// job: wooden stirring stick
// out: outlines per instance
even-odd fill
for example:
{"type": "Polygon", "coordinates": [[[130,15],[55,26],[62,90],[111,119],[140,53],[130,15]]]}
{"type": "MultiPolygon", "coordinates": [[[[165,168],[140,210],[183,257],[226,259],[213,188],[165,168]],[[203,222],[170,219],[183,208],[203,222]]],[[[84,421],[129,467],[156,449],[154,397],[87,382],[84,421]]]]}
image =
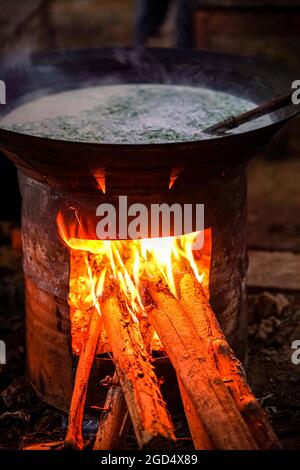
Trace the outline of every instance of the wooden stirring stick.
{"type": "Polygon", "coordinates": [[[282,96],[278,98],[269,101],[251,110],[236,116],[232,116],[204,130],[205,133],[212,134],[216,134],[223,133],[227,131],[266,115],[270,113],[286,107],[293,104],[291,99],[292,95],[290,94],[282,96]]]}

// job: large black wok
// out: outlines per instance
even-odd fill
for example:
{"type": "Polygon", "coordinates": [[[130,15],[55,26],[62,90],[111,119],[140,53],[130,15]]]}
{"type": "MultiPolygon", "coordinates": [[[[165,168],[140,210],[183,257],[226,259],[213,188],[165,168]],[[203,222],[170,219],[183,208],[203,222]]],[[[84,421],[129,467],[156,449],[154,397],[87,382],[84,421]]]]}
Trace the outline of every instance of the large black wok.
{"type": "MultiPolygon", "coordinates": [[[[252,130],[210,139],[184,143],[133,145],[81,143],[35,137],[0,129],[0,149],[26,174],[55,187],[85,192],[99,191],[94,175],[105,169],[108,191],[115,192],[125,188],[149,187],[149,175],[154,175],[155,184],[164,184],[169,178],[171,169],[180,168],[183,183],[191,182],[196,176],[198,182],[202,179],[223,177],[226,173],[243,164],[260,147],[264,146],[280,127],[299,112],[299,107],[292,106],[272,114],[272,123],[252,130]]],[[[290,91],[292,81],[296,78],[294,72],[275,65],[261,63],[250,58],[197,51],[159,49],[136,51],[125,49],[94,49],[88,50],[58,51],[37,54],[12,67],[2,65],[0,75],[7,85],[7,105],[0,107],[0,117],[20,105],[42,95],[104,83],[166,83],[202,86],[235,94],[259,104],[290,91]]]]}

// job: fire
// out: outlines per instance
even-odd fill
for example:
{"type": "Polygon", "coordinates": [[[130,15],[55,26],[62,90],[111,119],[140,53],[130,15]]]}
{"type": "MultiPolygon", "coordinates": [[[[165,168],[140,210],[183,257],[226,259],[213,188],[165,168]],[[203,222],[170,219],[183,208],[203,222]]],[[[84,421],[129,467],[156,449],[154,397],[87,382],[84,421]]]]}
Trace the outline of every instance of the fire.
{"type": "MultiPolygon", "coordinates": [[[[96,308],[101,316],[100,300],[110,278],[116,280],[127,308],[136,323],[146,314],[144,303],[144,286],[147,279],[151,279],[155,276],[159,276],[164,280],[173,296],[180,299],[179,280],[180,273],[189,269],[208,293],[210,261],[211,238],[209,229],[204,231],[204,247],[200,250],[193,250],[193,245],[198,233],[193,233],[177,237],[171,237],[134,240],[101,240],[89,239],[76,218],[77,222],[67,227],[62,214],[58,214],[57,222],[60,236],[70,249],[71,257],[70,289],[69,302],[71,309],[73,348],[75,352],[79,352],[81,348],[81,340],[82,332],[86,329],[90,311],[92,307],[96,308]]],[[[153,338],[157,345],[158,340],[157,335],[153,338]]]]}

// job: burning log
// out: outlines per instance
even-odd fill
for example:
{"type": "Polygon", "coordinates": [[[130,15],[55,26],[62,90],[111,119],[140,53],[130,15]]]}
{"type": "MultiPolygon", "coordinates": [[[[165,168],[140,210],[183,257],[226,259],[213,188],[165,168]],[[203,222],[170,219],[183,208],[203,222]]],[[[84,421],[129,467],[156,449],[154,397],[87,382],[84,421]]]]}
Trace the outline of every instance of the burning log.
{"type": "Polygon", "coordinates": [[[253,435],[260,449],[264,450],[268,450],[280,447],[277,437],[269,423],[266,414],[256,399],[251,390],[244,377],[240,362],[235,357],[233,352],[227,342],[223,340],[214,339],[212,344],[217,365],[219,372],[235,401],[245,421],[253,435]]]}
{"type": "Polygon", "coordinates": [[[217,449],[237,450],[242,449],[249,450],[257,449],[256,443],[237,408],[235,403],[209,356],[207,349],[199,337],[194,333],[195,329],[179,302],[170,292],[163,282],[157,283],[153,282],[148,284],[148,291],[150,295],[150,301],[148,298],[148,312],[151,322],[156,330],[165,349],[194,407],[196,414],[203,424],[212,442],[217,449]]]}
{"type": "Polygon", "coordinates": [[[217,365],[218,370],[224,382],[228,388],[235,402],[260,449],[269,449],[279,447],[278,440],[273,430],[263,409],[257,401],[244,376],[242,365],[235,356],[226,339],[219,325],[216,317],[208,301],[202,286],[195,280],[191,274],[187,273],[182,278],[180,282],[181,302],[185,309],[187,316],[192,323],[194,330],[205,343],[208,351],[212,353],[217,365]]]}
{"type": "Polygon", "coordinates": [[[138,443],[141,448],[163,448],[170,447],[175,440],[172,424],[162,397],[157,378],[150,363],[151,359],[144,345],[138,323],[134,321],[125,304],[120,297],[117,284],[112,280],[105,290],[101,300],[101,311],[104,324],[110,343],[117,374],[122,388],[134,429],[138,443]]]}
{"type": "Polygon", "coordinates": [[[214,448],[213,444],[202,422],[199,418],[197,414],[196,410],[185,389],[179,377],[177,377],[182,401],[184,408],[190,431],[194,445],[196,450],[213,450],[214,448]]]}
{"type": "Polygon", "coordinates": [[[125,439],[130,421],[128,412],[122,389],[118,382],[117,376],[115,374],[112,380],[107,396],[104,407],[104,410],[101,417],[97,434],[94,446],[94,450],[120,450],[125,439]]]}
{"type": "Polygon", "coordinates": [[[89,325],[86,335],[85,341],[81,352],[76,373],[74,389],[70,408],[67,435],[65,441],[65,445],[81,450],[84,446],[82,431],[82,423],[88,383],[89,378],[101,330],[102,323],[101,318],[95,307],[91,314],[89,325]]]}
{"type": "MultiPolygon", "coordinates": [[[[199,284],[201,280],[190,256],[190,246],[194,237],[190,236],[178,245],[167,241],[135,243],[130,245],[118,242],[94,248],[96,256],[87,261],[91,295],[102,316],[103,328],[107,334],[120,386],[112,385],[107,397],[107,409],[101,421],[95,448],[110,448],[119,447],[120,430],[124,430],[126,409],[122,392],[131,418],[138,443],[141,448],[159,448],[171,445],[175,440],[171,421],[161,394],[158,381],[151,364],[151,344],[156,338],[162,344],[176,371],[183,402],[195,447],[201,449],[253,449],[273,447],[265,442],[274,440],[274,435],[263,413],[241,373],[241,367],[235,358],[222,333],[202,288],[199,284]],[[161,249],[165,255],[162,261],[160,255],[161,249]],[[176,252],[182,256],[173,256],[176,252]],[[178,301],[178,291],[181,297],[178,301]]],[[[67,439],[79,448],[83,447],[81,425],[85,398],[88,377],[100,332],[92,331],[91,337],[83,351],[82,361],[77,372],[74,396],[72,402],[67,439]]]]}

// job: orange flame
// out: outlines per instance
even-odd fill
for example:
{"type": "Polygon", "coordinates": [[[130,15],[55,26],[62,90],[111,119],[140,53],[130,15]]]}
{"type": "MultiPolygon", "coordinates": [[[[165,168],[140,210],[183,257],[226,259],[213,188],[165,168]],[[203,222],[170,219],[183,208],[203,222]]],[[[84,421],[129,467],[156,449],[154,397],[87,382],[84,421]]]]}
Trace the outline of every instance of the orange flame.
{"type": "Polygon", "coordinates": [[[208,285],[208,274],[209,268],[198,253],[193,250],[193,245],[198,233],[187,234],[179,237],[152,238],[137,240],[102,240],[88,239],[86,230],[80,225],[80,220],[76,216],[76,221],[67,226],[61,211],[57,218],[59,233],[66,245],[72,250],[85,252],[92,256],[85,257],[87,265],[88,281],[93,304],[100,314],[99,300],[104,290],[106,277],[112,276],[117,281],[129,311],[136,322],[144,310],[143,301],[143,281],[152,278],[156,272],[164,279],[173,295],[179,299],[180,295],[175,278],[178,267],[188,265],[198,281],[204,285],[208,285]]]}
{"type": "Polygon", "coordinates": [[[106,175],[105,170],[104,168],[100,168],[94,172],[94,176],[98,184],[98,189],[100,189],[104,195],[106,192],[106,175]]]}

